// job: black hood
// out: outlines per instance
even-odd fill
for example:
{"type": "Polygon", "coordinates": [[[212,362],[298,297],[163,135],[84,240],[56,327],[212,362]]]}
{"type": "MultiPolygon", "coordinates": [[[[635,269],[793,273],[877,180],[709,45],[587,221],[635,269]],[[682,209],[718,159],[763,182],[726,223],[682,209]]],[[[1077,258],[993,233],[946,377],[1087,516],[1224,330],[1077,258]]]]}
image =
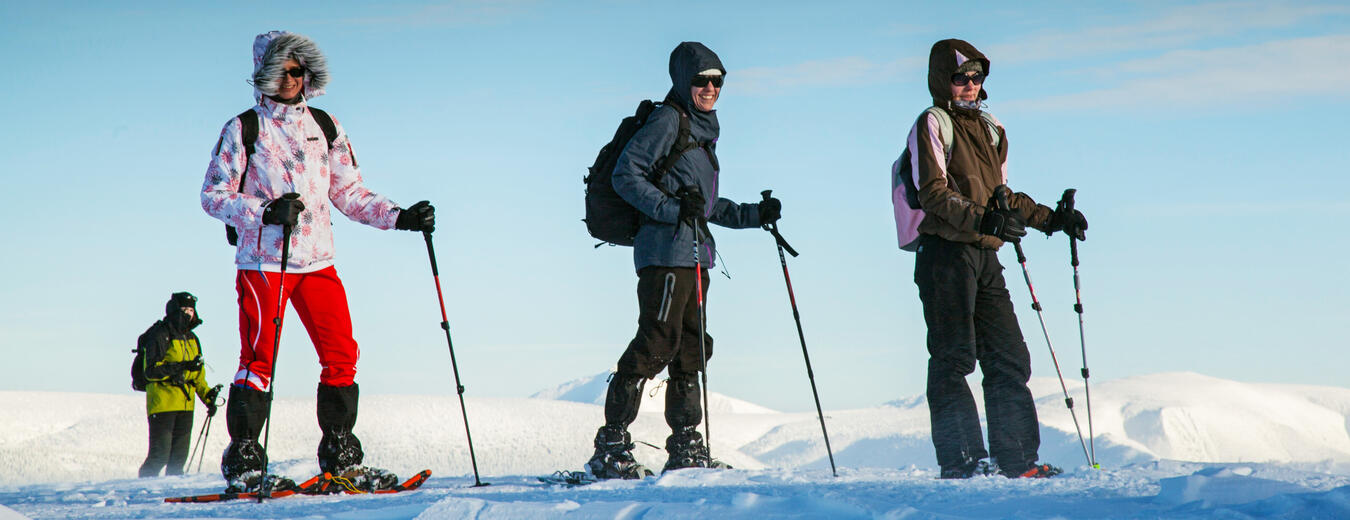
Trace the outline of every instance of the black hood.
{"type": "MultiPolygon", "coordinates": [[[[946,107],[951,100],[951,77],[962,64],[969,60],[976,60],[980,62],[987,77],[990,73],[990,61],[970,43],[957,39],[947,39],[935,43],[930,52],[928,79],[928,86],[935,106],[946,107]]],[[[987,91],[982,87],[978,99],[983,100],[988,98],[987,91]]]]}
{"type": "Polygon", "coordinates": [[[166,304],[164,322],[178,332],[186,332],[203,323],[199,315],[196,311],[196,304],[197,298],[188,292],[173,293],[166,304]],[[184,307],[194,308],[194,317],[189,321],[187,314],[180,310],[184,307]]]}
{"type": "Polygon", "coordinates": [[[720,133],[720,127],[715,110],[704,112],[695,109],[691,97],[692,80],[699,72],[710,69],[716,69],[722,72],[725,78],[726,72],[717,54],[699,42],[682,42],[671,53],[669,63],[669,72],[673,86],[665,98],[667,103],[676,103],[690,117],[691,133],[695,140],[704,143],[714,142],[720,133]]]}
{"type": "Polygon", "coordinates": [[[671,53],[669,63],[669,72],[672,83],[671,97],[678,100],[687,111],[694,111],[691,95],[691,82],[699,72],[710,69],[716,69],[722,72],[725,78],[726,71],[719,58],[715,53],[699,42],[682,42],[671,53]]]}

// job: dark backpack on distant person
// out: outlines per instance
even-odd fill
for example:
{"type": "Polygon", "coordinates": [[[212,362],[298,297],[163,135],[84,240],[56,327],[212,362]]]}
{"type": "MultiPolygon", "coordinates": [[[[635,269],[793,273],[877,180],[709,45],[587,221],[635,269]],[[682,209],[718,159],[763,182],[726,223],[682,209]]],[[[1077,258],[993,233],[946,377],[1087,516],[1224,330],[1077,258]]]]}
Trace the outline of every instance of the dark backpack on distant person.
{"type": "Polygon", "coordinates": [[[148,382],[144,374],[144,369],[145,351],[138,342],[137,348],[131,350],[135,355],[131,366],[132,386],[133,390],[141,392],[146,391],[148,382]]]}
{"type": "Polygon", "coordinates": [[[585,222],[590,235],[604,243],[626,246],[633,246],[640,223],[641,213],[621,197],[613,188],[612,176],[619,157],[632,137],[646,122],[659,105],[667,105],[677,109],[680,115],[678,135],[668,154],[659,161],[649,178],[653,185],[668,196],[675,196],[667,191],[661,181],[665,174],[684,153],[699,146],[691,137],[688,116],[679,106],[666,100],[662,102],[643,100],[639,105],[634,115],[623,119],[610,142],[602,147],[593,165],[588,168],[589,174],[582,179],[585,185],[585,222]]]}
{"type": "MultiPolygon", "coordinates": [[[[246,164],[241,174],[238,192],[243,193],[251,157],[255,151],[255,144],[257,139],[260,116],[251,108],[237,115],[241,125],[241,135],[245,151],[246,164]]],[[[327,142],[330,152],[337,137],[337,129],[330,116],[322,110],[312,107],[308,107],[315,121],[321,127],[327,142]]],[[[226,233],[228,244],[234,247],[237,243],[237,230],[232,226],[226,223],[226,233]]],[[[353,155],[353,164],[355,164],[355,159],[353,155]]]]}
{"type": "Polygon", "coordinates": [[[164,352],[157,352],[161,349],[154,348],[154,334],[159,332],[158,322],[138,338],[136,348],[131,351],[135,354],[131,367],[132,385],[133,390],[142,392],[146,391],[148,383],[144,372],[147,357],[155,358],[156,363],[164,356],[164,352]]]}

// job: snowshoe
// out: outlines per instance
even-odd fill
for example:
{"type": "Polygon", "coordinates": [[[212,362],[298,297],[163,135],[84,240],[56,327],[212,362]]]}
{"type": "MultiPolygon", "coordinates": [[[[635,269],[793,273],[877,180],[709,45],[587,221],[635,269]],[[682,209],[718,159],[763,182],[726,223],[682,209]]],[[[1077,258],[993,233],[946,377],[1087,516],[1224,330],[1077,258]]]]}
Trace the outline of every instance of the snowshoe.
{"type": "Polygon", "coordinates": [[[581,486],[590,484],[600,481],[594,475],[585,472],[560,470],[550,475],[537,477],[539,481],[544,483],[569,487],[581,486]]]}
{"type": "Polygon", "coordinates": [[[1063,473],[1063,469],[1047,464],[1040,464],[1032,466],[1023,472],[1019,473],[1004,472],[1003,474],[1009,478],[1049,478],[1063,473]]]}
{"type": "MultiPolygon", "coordinates": [[[[225,493],[229,494],[238,493],[256,493],[262,491],[264,480],[261,471],[248,471],[227,481],[227,486],[225,493]]],[[[266,486],[269,492],[293,492],[300,489],[292,479],[270,473],[266,478],[266,486]]]]}
{"type": "Polygon", "coordinates": [[[731,469],[730,465],[718,460],[711,458],[709,450],[703,441],[702,435],[696,429],[690,428],[675,432],[667,439],[666,448],[669,456],[663,472],[687,468],[698,468],[731,469]]]}
{"type": "Polygon", "coordinates": [[[594,442],[595,451],[592,457],[586,464],[587,471],[597,479],[639,479],[651,476],[654,473],[636,461],[632,454],[632,450],[635,446],[631,441],[631,436],[625,429],[608,425],[599,429],[594,442]]]}
{"type": "Polygon", "coordinates": [[[397,476],[393,473],[386,470],[361,466],[355,466],[338,474],[326,473],[317,490],[318,494],[334,494],[343,492],[352,493],[367,493],[392,489],[400,484],[397,476]]]}

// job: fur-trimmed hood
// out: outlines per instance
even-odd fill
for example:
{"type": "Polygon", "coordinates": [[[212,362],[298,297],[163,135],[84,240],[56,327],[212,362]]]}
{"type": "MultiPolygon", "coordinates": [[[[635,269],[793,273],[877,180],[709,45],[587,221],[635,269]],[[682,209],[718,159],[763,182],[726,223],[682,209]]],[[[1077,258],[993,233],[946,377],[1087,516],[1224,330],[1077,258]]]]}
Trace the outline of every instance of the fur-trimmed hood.
{"type": "Polygon", "coordinates": [[[322,95],[329,78],[325,56],[314,41],[303,35],[281,31],[270,31],[256,37],[253,46],[254,71],[251,82],[254,87],[254,98],[260,100],[264,96],[276,95],[279,89],[280,76],[284,73],[284,64],[287,59],[294,59],[309,71],[304,80],[303,96],[306,100],[322,95]]]}

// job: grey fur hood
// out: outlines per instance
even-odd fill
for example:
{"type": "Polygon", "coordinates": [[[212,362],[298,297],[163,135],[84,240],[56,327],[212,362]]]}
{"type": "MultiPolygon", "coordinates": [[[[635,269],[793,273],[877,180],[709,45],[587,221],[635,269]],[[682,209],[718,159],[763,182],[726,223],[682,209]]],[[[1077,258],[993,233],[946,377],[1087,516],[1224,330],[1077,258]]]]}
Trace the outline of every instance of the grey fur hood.
{"type": "Polygon", "coordinates": [[[261,100],[262,96],[272,96],[278,93],[280,77],[284,70],[284,64],[287,59],[294,59],[309,71],[304,80],[303,97],[309,99],[322,95],[329,78],[325,56],[314,41],[303,35],[281,31],[270,31],[256,37],[253,46],[254,71],[251,82],[254,87],[255,99],[261,100]]]}

